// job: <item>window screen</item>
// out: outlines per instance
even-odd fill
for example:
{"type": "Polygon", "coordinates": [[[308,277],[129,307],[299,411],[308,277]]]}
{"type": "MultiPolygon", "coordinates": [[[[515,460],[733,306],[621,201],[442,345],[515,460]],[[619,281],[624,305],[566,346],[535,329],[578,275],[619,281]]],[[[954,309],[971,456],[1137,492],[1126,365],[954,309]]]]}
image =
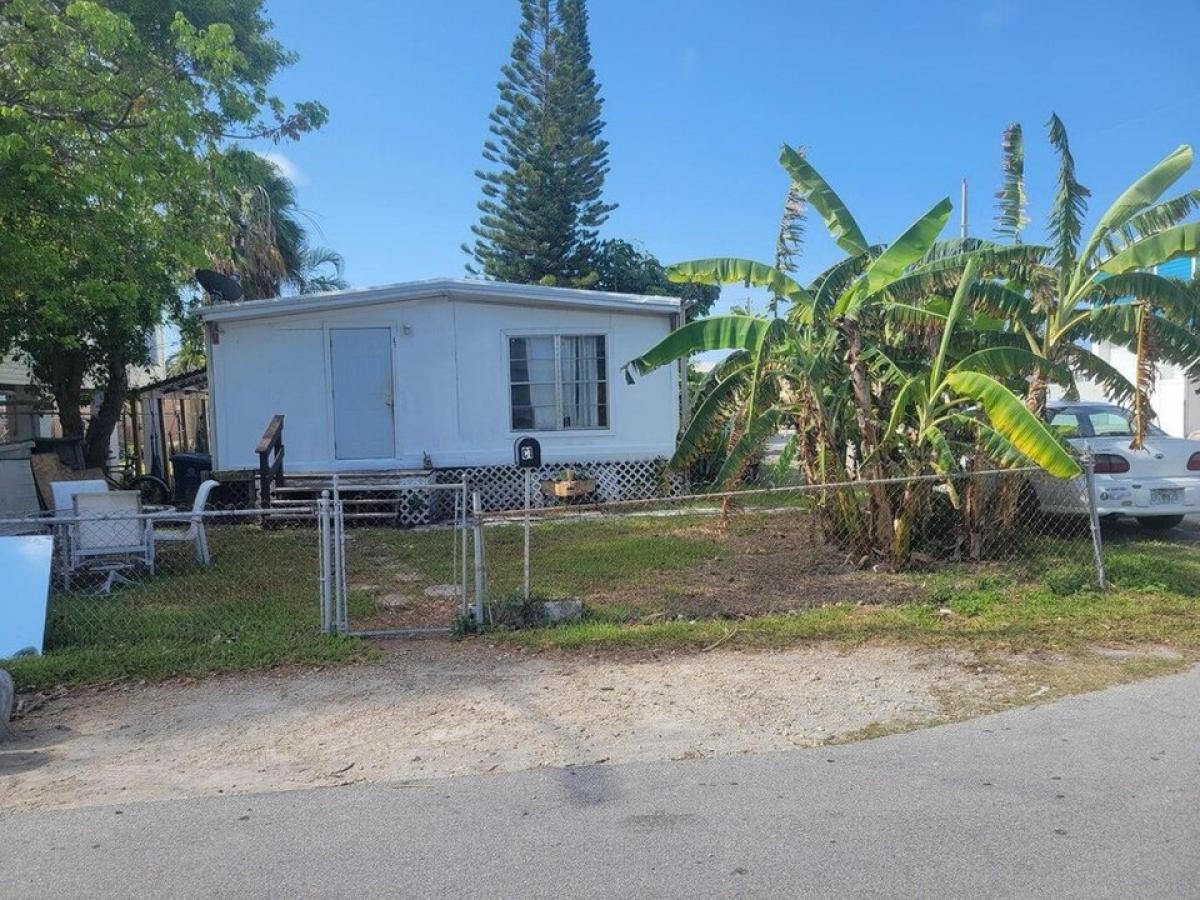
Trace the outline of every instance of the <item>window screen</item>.
{"type": "Polygon", "coordinates": [[[511,421],[513,431],[608,428],[607,366],[604,335],[516,336],[509,339],[511,421]]]}

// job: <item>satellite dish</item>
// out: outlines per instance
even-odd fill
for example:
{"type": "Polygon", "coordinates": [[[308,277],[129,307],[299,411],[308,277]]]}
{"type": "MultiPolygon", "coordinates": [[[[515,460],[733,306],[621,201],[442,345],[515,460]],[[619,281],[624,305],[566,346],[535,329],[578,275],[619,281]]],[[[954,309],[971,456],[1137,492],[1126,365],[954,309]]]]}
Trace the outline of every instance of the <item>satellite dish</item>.
{"type": "Polygon", "coordinates": [[[234,302],[241,298],[244,292],[239,282],[233,277],[211,270],[202,269],[195,272],[195,277],[206,292],[217,302],[234,302]]]}

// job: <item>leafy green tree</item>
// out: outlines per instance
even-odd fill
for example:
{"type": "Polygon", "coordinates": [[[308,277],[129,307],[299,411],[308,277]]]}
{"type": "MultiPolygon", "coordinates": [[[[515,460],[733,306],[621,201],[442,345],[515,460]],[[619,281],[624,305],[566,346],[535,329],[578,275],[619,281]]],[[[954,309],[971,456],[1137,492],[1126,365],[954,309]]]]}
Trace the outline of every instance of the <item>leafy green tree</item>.
{"type": "Polygon", "coordinates": [[[148,337],[165,316],[179,312],[179,286],[189,281],[192,269],[229,245],[229,220],[219,200],[231,183],[221,147],[233,137],[291,138],[325,121],[321,105],[307,102],[289,111],[266,91],[271,76],[291,59],[270,36],[260,0],[172,0],[157,4],[79,0],[12,0],[0,6],[0,332],[0,352],[16,352],[54,397],[65,434],[83,436],[89,464],[104,464],[110,435],[120,414],[128,368],[149,363],[148,337]],[[93,386],[101,399],[86,428],[79,408],[87,403],[93,386]]]}
{"type": "Polygon", "coordinates": [[[502,68],[499,103],[490,117],[491,138],[484,145],[484,158],[494,168],[476,173],[482,184],[479,223],[471,228],[476,238],[472,247],[464,246],[474,261],[467,271],[503,281],[587,286],[592,280],[598,230],[615,206],[602,201],[603,186],[608,167],[607,142],[602,139],[602,102],[592,66],[585,0],[521,0],[521,25],[512,46],[511,62],[502,68]]]}
{"type": "Polygon", "coordinates": [[[686,303],[688,319],[706,316],[720,295],[720,288],[714,285],[678,282],[670,279],[665,268],[654,255],[635,245],[621,239],[611,239],[600,242],[593,260],[594,281],[591,285],[594,289],[613,292],[670,296],[678,297],[686,303]]]}

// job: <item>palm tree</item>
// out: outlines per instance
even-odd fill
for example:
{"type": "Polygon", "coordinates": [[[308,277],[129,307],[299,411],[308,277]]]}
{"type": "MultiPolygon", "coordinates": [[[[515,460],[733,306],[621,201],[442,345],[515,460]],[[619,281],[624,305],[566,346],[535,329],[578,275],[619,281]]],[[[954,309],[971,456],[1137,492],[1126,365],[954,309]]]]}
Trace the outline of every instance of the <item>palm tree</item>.
{"type": "Polygon", "coordinates": [[[333,250],[311,244],[308,228],[303,220],[307,217],[298,204],[294,185],[273,162],[249,151],[235,147],[226,154],[237,182],[230,193],[229,203],[235,227],[233,246],[226,268],[239,276],[249,299],[260,299],[278,296],[288,290],[301,294],[341,289],[347,286],[342,274],[344,263],[342,256],[333,250]]]}

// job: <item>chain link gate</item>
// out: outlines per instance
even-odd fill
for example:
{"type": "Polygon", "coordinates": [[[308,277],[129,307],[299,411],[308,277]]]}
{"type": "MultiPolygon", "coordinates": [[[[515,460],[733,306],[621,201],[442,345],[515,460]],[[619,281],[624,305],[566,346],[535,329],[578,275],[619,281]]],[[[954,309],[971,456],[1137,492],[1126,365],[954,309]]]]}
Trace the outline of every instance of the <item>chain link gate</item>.
{"type": "Polygon", "coordinates": [[[469,578],[467,559],[468,496],[466,483],[436,484],[401,481],[394,483],[350,483],[335,479],[333,489],[322,496],[322,615],[324,631],[364,637],[399,637],[450,632],[468,611],[467,596],[469,578]]]}

